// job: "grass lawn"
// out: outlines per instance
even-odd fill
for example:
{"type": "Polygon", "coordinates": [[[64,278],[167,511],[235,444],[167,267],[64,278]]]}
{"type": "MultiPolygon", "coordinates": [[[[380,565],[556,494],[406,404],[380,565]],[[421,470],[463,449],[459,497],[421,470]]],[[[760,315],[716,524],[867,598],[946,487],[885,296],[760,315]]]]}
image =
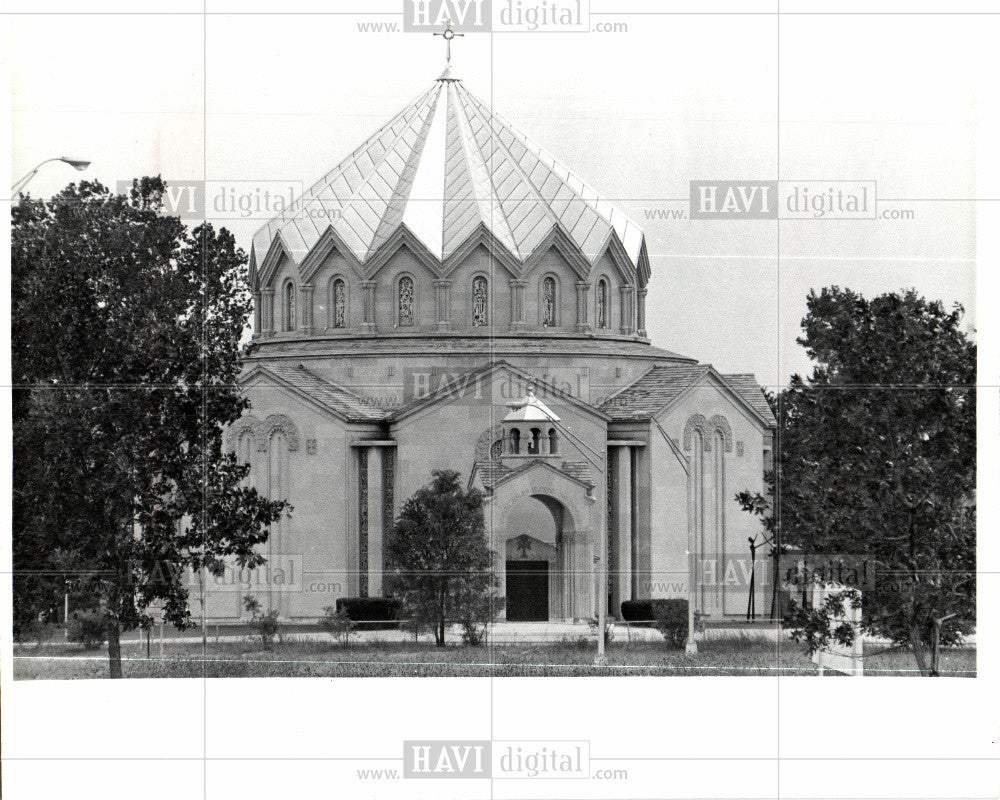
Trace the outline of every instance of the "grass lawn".
{"type": "MultiPolygon", "coordinates": [[[[572,643],[552,643],[473,647],[449,646],[441,649],[425,643],[355,643],[347,648],[333,642],[285,640],[264,651],[256,641],[210,644],[203,658],[200,644],[169,643],[159,661],[155,643],[151,660],[145,657],[145,648],[130,644],[123,645],[123,674],[129,678],[276,677],[582,677],[649,675],[716,675],[735,676],[816,675],[816,668],[798,645],[784,642],[779,649],[774,642],[733,638],[699,642],[699,654],[691,656],[660,643],[612,644],[608,650],[608,666],[594,666],[594,646],[584,648],[572,643]]],[[[70,679],[107,678],[108,670],[106,650],[83,651],[79,646],[57,644],[38,648],[32,645],[17,646],[14,655],[14,679],[70,679]]],[[[893,650],[867,656],[864,670],[871,675],[918,675],[912,656],[906,651],[893,650]]],[[[976,651],[966,648],[947,651],[942,660],[945,674],[975,676],[976,651]]]]}

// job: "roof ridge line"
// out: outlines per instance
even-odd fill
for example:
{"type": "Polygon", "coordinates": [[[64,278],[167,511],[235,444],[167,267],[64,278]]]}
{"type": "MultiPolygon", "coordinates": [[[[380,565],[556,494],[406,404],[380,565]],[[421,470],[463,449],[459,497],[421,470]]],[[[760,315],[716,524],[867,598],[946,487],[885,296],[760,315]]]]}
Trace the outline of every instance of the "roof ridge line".
{"type": "MultiPolygon", "coordinates": [[[[564,185],[570,188],[574,195],[610,226],[613,230],[617,230],[610,215],[606,215],[597,208],[598,204],[602,200],[621,215],[627,223],[631,223],[639,233],[643,234],[642,227],[626,213],[615,207],[605,198],[605,194],[596,188],[576,171],[550,153],[524,131],[501,114],[494,112],[490,106],[492,116],[518,136],[523,145],[535,155],[546,167],[550,173],[556,175],[564,185]],[[583,188],[588,189],[598,199],[590,201],[570,186],[569,177],[575,178],[583,188]],[[567,172],[567,178],[562,179],[554,169],[555,164],[561,167],[567,172]]],[[[466,93],[481,105],[482,101],[466,88],[466,93]]],[[[542,197],[547,209],[549,204],[542,197]]],[[[529,183],[537,190],[529,177],[529,183]]]]}
{"type": "MultiPolygon", "coordinates": [[[[495,229],[495,218],[502,220],[507,236],[513,248],[507,245],[501,237],[497,237],[507,248],[522,267],[528,257],[522,255],[510,223],[502,208],[502,202],[497,194],[492,171],[484,161],[482,152],[471,130],[471,124],[468,111],[460,91],[456,90],[457,108],[461,111],[459,123],[463,133],[467,132],[468,136],[461,136],[463,151],[470,166],[479,166],[485,174],[486,183],[490,197],[481,200],[473,177],[473,191],[481,224],[495,229]],[[489,222],[483,218],[481,204],[486,201],[490,209],[489,222]],[[468,139],[476,146],[470,149],[468,139]],[[473,157],[476,163],[473,165],[473,157]]],[[[474,95],[463,87],[464,93],[475,102],[474,95]]],[[[494,133],[490,130],[490,138],[496,138],[494,133]]]]}
{"type": "MultiPolygon", "coordinates": [[[[559,226],[560,220],[552,209],[550,204],[541,194],[538,188],[523,169],[518,159],[514,157],[508,146],[504,144],[491,121],[489,125],[490,138],[496,141],[498,148],[502,148],[513,168],[533,195],[536,203],[540,205],[544,215],[552,220],[554,226],[559,226]]],[[[489,118],[498,120],[501,124],[509,129],[516,130],[507,120],[494,112],[491,105],[489,118]]],[[[469,89],[464,89],[465,93],[477,106],[481,106],[481,102],[469,89]]],[[[502,208],[502,201],[497,201],[513,239],[513,229],[502,208]]],[[[491,178],[489,186],[494,187],[494,183],[491,178]]],[[[516,131],[521,134],[521,139],[525,138],[522,132],[516,131]]],[[[523,261],[527,260],[526,256],[523,261]]]]}
{"type": "MultiPolygon", "coordinates": [[[[388,129],[399,120],[405,117],[408,112],[415,111],[425,102],[425,99],[435,88],[431,87],[417,98],[406,105],[321,177],[308,187],[299,197],[299,202],[304,208],[304,199],[309,194],[311,199],[316,199],[318,195],[317,187],[327,188],[336,177],[343,173],[349,165],[355,162],[358,155],[363,152],[388,129]]],[[[273,224],[278,224],[277,232],[286,224],[300,216],[301,208],[292,215],[285,217],[287,210],[283,210],[280,214],[276,215],[255,231],[251,240],[255,240],[260,232],[268,228],[273,224]]]]}
{"type": "MultiPolygon", "coordinates": [[[[432,107],[417,135],[417,140],[411,148],[404,165],[403,171],[398,177],[392,188],[392,192],[386,201],[386,213],[381,216],[380,222],[367,246],[367,250],[361,260],[363,264],[384,244],[392,238],[392,234],[403,224],[403,218],[413,183],[412,177],[404,198],[399,191],[406,171],[410,166],[418,145],[422,156],[433,120],[437,110],[437,105],[440,101],[440,86],[435,86],[423,97],[432,92],[437,92],[432,107]],[[388,211],[392,208],[398,197],[403,203],[403,207],[394,226],[376,246],[379,232],[386,226],[388,211]]],[[[386,161],[392,148],[387,148],[379,162],[379,166],[386,161]]],[[[396,138],[393,144],[393,148],[404,135],[405,129],[396,138]]],[[[417,171],[414,167],[414,178],[417,171]]]]}

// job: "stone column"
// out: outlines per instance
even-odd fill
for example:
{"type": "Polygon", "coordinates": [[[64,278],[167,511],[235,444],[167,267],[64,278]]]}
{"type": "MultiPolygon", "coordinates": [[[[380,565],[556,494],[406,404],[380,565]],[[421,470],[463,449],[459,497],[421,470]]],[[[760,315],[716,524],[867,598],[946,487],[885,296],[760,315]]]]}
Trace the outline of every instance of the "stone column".
{"type": "Polygon", "coordinates": [[[620,289],[620,295],[621,303],[620,307],[621,317],[621,321],[620,332],[624,335],[631,334],[633,329],[632,298],[634,287],[630,285],[623,285],[620,289]]]}
{"type": "Polygon", "coordinates": [[[590,330],[588,307],[588,295],[590,284],[586,282],[576,282],[577,296],[577,321],[576,328],[578,332],[586,332],[590,330]]]}
{"type": "Polygon", "coordinates": [[[559,547],[557,563],[561,573],[562,594],[561,592],[562,618],[571,621],[575,618],[574,599],[574,585],[573,576],[574,572],[573,553],[575,542],[573,534],[569,533],[560,533],[557,540],[559,547]]]}
{"type": "Polygon", "coordinates": [[[313,303],[314,287],[310,284],[305,284],[300,287],[300,300],[302,308],[300,315],[301,322],[300,327],[301,332],[305,334],[311,334],[313,331],[313,303]]]}
{"type": "Polygon", "coordinates": [[[262,331],[262,293],[258,290],[253,293],[254,316],[253,319],[253,336],[260,336],[262,331]]]}
{"type": "Polygon", "coordinates": [[[382,596],[383,589],[383,447],[370,447],[368,451],[367,463],[368,487],[367,501],[368,511],[368,595],[374,597],[382,596]]]}
{"type": "Polygon", "coordinates": [[[274,288],[267,288],[262,291],[263,301],[262,309],[263,313],[262,317],[264,326],[263,333],[264,336],[274,336],[274,288]]]}
{"type": "Polygon", "coordinates": [[[435,282],[437,305],[437,330],[440,332],[446,332],[452,330],[450,308],[450,296],[451,280],[437,280],[435,282]]]}
{"type": "Polygon", "coordinates": [[[626,446],[613,448],[613,454],[611,462],[612,477],[611,486],[611,511],[615,525],[609,527],[615,537],[612,550],[615,554],[613,590],[612,594],[614,605],[613,613],[619,616],[621,602],[632,599],[633,594],[631,565],[632,561],[632,499],[631,448],[626,446]]]}
{"type": "Polygon", "coordinates": [[[645,287],[637,290],[637,332],[640,337],[647,338],[646,323],[646,298],[648,291],[645,287]]]}
{"type": "Polygon", "coordinates": [[[514,280],[509,281],[511,292],[511,330],[521,330],[525,327],[524,316],[524,290],[527,282],[523,280],[514,280]]]}
{"type": "Polygon", "coordinates": [[[363,293],[363,316],[361,328],[363,332],[373,333],[376,329],[375,320],[375,297],[376,281],[362,281],[360,285],[363,293]]]}

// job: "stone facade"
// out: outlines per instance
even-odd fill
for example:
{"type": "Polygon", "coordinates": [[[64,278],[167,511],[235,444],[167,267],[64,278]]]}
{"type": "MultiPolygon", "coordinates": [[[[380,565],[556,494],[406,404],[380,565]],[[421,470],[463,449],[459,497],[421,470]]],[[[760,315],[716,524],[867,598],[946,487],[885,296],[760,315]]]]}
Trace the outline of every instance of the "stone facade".
{"type": "MultiPolygon", "coordinates": [[[[294,510],[272,529],[266,553],[275,574],[253,579],[250,588],[287,619],[315,619],[339,597],[382,594],[383,542],[401,503],[442,468],[457,470],[486,495],[487,527],[509,613],[521,619],[579,620],[596,615],[601,561],[607,558],[609,614],[617,616],[622,600],[689,596],[709,616],[742,614],[746,607],[747,538],[761,529],[734,501],[737,491],[761,489],[775,422],[752,375],[721,375],[708,365],[652,346],[645,335],[645,296],[651,270],[639,228],[511,126],[493,117],[450,73],[310,190],[300,216],[286,215],[267,225],[254,239],[250,268],[256,307],[252,353],[241,381],[252,408],[227,434],[227,444],[252,466],[249,480],[266,496],[287,499],[294,510]],[[533,397],[547,411],[531,419],[533,397]],[[309,212],[309,201],[320,205],[327,217],[309,212]],[[512,407],[529,416],[511,423],[512,407]]],[[[208,586],[205,613],[213,621],[235,620],[247,587],[235,578],[208,586]]],[[[767,608],[770,586],[762,572],[757,578],[758,608],[767,608]]]]}

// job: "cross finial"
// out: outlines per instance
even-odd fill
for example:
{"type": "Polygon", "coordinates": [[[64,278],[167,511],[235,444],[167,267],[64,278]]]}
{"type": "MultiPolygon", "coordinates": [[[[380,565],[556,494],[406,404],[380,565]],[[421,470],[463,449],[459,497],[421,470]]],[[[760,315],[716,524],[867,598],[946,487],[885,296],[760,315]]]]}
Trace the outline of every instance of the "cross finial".
{"type": "Polygon", "coordinates": [[[452,22],[449,17],[445,22],[446,28],[444,32],[436,32],[432,35],[438,36],[442,36],[446,43],[446,64],[450,65],[451,57],[451,40],[456,37],[464,37],[464,33],[456,33],[452,28],[452,22]]]}

